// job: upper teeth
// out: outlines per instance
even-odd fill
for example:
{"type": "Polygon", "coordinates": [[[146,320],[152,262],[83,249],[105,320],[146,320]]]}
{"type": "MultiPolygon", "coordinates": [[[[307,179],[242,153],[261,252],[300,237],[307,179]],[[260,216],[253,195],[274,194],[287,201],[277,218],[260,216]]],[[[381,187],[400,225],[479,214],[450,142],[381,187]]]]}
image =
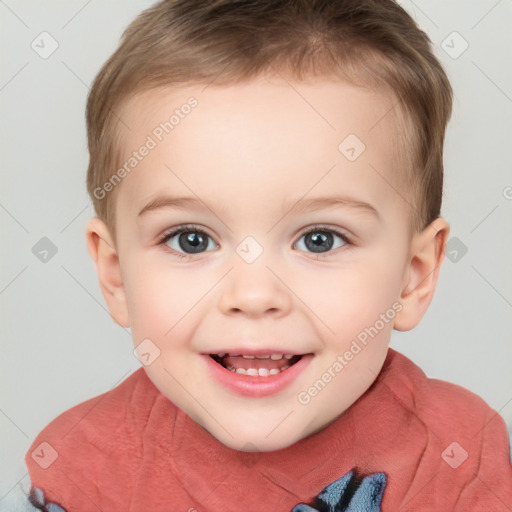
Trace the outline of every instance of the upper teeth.
{"type": "MultiPolygon", "coordinates": [[[[294,356],[291,354],[271,354],[255,355],[251,355],[245,354],[241,356],[245,359],[255,359],[253,358],[262,359],[266,359],[279,360],[283,358],[290,359],[294,356]]],[[[218,353],[217,356],[221,358],[225,356],[232,356],[234,357],[239,356],[242,354],[234,353],[218,353]]]]}

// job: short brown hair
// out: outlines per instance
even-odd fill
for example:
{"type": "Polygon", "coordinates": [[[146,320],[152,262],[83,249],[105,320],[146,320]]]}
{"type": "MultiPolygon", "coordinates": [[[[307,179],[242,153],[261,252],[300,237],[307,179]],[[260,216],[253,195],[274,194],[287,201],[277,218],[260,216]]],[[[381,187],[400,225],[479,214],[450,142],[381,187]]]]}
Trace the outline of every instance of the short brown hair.
{"type": "Polygon", "coordinates": [[[125,100],[137,93],[156,87],[200,83],[232,84],[276,69],[298,80],[310,76],[339,76],[357,85],[387,88],[393,92],[408,127],[403,134],[409,145],[407,149],[412,168],[408,180],[415,190],[414,228],[422,229],[440,215],[443,181],[443,146],[445,130],[452,110],[452,90],[444,70],[432,51],[430,39],[394,0],[163,0],[140,14],[125,30],[118,48],[103,66],[93,83],[87,102],[87,129],[90,158],[87,179],[87,187],[98,216],[114,229],[114,192],[99,198],[96,192],[112,176],[121,160],[120,120],[116,112],[125,100]]]}

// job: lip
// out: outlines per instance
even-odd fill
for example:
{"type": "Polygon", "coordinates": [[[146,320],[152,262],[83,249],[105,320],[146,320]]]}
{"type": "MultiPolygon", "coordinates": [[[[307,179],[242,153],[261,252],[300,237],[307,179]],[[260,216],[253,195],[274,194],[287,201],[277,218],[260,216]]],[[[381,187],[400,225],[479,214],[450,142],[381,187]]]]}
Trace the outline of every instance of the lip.
{"type": "Polygon", "coordinates": [[[215,351],[209,352],[212,354],[224,353],[244,355],[255,355],[280,354],[303,355],[300,353],[296,353],[293,351],[288,351],[281,349],[272,349],[274,348],[267,349],[249,350],[246,348],[239,349],[226,349],[215,351]]]}
{"type": "Polygon", "coordinates": [[[302,373],[312,360],[313,354],[309,353],[302,356],[300,360],[289,368],[276,375],[262,376],[252,376],[242,375],[231,371],[216,362],[208,355],[201,354],[201,357],[205,358],[208,370],[214,379],[230,390],[244,396],[253,397],[263,397],[277,394],[293,382],[302,373]]]}

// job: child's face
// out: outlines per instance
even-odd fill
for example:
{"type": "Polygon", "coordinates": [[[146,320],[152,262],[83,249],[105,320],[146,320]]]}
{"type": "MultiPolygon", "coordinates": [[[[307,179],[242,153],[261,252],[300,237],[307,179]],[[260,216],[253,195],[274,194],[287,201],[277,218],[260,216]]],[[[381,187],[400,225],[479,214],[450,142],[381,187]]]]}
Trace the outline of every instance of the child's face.
{"type": "MultiPolygon", "coordinates": [[[[385,359],[393,324],[402,306],[398,303],[410,279],[412,209],[400,179],[396,151],[398,126],[392,107],[395,98],[333,81],[290,83],[258,79],[245,84],[219,87],[194,86],[147,93],[131,100],[121,115],[126,126],[126,160],[151,137],[156,144],[121,183],[116,198],[117,247],[122,278],[115,292],[113,315],[121,324],[130,325],[136,346],[145,340],[145,351],[153,361],[145,370],[161,392],[221,442],[236,449],[276,450],[288,446],[328,425],[356,401],[374,381],[385,359]],[[309,355],[279,375],[259,376],[241,375],[224,369],[207,354],[241,353],[309,355]],[[193,96],[198,106],[181,109],[180,119],[168,134],[156,129],[193,96]],[[186,225],[185,234],[162,240],[170,231],[186,225]],[[352,137],[339,150],[339,144],[354,133],[367,147],[358,157],[361,143],[352,137]],[[188,197],[173,206],[169,201],[188,197]]],[[[235,367],[270,367],[269,360],[233,358],[235,367]]]]}

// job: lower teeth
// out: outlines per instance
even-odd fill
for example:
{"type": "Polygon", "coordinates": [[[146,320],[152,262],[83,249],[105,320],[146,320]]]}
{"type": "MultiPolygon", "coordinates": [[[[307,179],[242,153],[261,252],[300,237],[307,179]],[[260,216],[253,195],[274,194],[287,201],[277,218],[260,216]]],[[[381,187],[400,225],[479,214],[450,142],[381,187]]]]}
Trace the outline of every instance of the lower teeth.
{"type": "Polygon", "coordinates": [[[247,369],[239,368],[235,369],[235,368],[231,366],[227,366],[226,368],[231,371],[239,374],[253,376],[264,376],[275,375],[280,373],[290,367],[290,365],[286,365],[278,369],[273,369],[269,370],[265,368],[256,369],[252,368],[247,369]]]}

